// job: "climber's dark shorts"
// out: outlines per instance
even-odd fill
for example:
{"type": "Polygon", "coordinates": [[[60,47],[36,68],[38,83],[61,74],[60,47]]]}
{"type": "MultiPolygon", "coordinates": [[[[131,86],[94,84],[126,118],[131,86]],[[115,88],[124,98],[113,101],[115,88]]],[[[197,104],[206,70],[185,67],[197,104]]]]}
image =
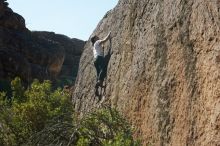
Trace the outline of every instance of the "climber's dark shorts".
{"type": "Polygon", "coordinates": [[[97,56],[99,57],[95,58],[94,63],[97,73],[97,82],[98,80],[103,81],[104,79],[104,74],[105,76],[104,69],[105,65],[104,61],[104,57],[102,56],[97,56]]]}

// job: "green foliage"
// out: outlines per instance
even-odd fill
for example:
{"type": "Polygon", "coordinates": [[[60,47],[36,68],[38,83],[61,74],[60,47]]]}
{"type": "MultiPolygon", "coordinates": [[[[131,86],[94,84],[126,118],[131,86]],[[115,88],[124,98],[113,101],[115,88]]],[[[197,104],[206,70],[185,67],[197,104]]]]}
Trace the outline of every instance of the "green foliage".
{"type": "Polygon", "coordinates": [[[122,117],[117,111],[110,108],[109,109],[101,110],[99,110],[90,114],[83,119],[82,124],[80,131],[82,136],[86,139],[88,140],[95,145],[101,145],[107,141],[114,141],[114,138],[120,133],[131,135],[131,131],[128,124],[125,119],[122,118],[122,117]]]}
{"type": "Polygon", "coordinates": [[[133,140],[132,134],[132,130],[130,125],[117,110],[108,107],[108,108],[95,111],[95,112],[91,113],[83,119],[80,131],[81,132],[81,136],[88,141],[90,142],[88,143],[94,145],[113,146],[135,146],[139,144],[133,140]]]}
{"type": "Polygon", "coordinates": [[[0,119],[0,145],[3,146],[14,146],[16,142],[15,142],[14,138],[15,139],[14,135],[12,133],[11,129],[9,127],[8,120],[9,122],[11,115],[10,110],[9,106],[10,108],[10,101],[9,103],[7,99],[6,101],[7,96],[6,98],[6,93],[4,92],[0,92],[0,112],[1,110],[0,119]]]}
{"type": "Polygon", "coordinates": [[[113,139],[113,140],[104,141],[104,146],[138,146],[141,145],[137,142],[134,142],[134,139],[133,141],[132,136],[126,133],[121,132],[123,133],[118,133],[113,139]]]}
{"type": "Polygon", "coordinates": [[[5,105],[6,101],[5,102],[6,97],[6,93],[4,92],[0,92],[0,109],[2,110],[5,105]]]}
{"type": "Polygon", "coordinates": [[[41,84],[38,80],[34,80],[30,87],[25,90],[19,78],[15,78],[11,83],[11,87],[13,91],[13,95],[12,100],[7,100],[6,93],[0,93],[0,111],[2,112],[0,115],[0,145],[3,146],[31,145],[31,146],[40,145],[58,145],[81,146],[138,146],[139,144],[133,140],[131,127],[127,121],[116,110],[109,107],[95,111],[81,117],[74,113],[73,110],[69,94],[60,89],[52,90],[51,81],[45,81],[41,84]]]}
{"type": "Polygon", "coordinates": [[[22,85],[21,79],[17,77],[15,79],[11,81],[11,86],[13,98],[18,102],[20,102],[25,101],[25,97],[24,94],[25,90],[23,86],[22,85]]]}
{"type": "MultiPolygon", "coordinates": [[[[21,83],[21,81],[19,78],[15,78],[11,83],[13,94],[11,106],[6,106],[5,96],[4,92],[0,94],[1,101],[0,102],[1,105],[5,105],[4,107],[3,116],[0,117],[0,123],[7,127],[5,129],[10,132],[11,136],[7,139],[14,139],[10,141],[15,141],[17,145],[23,144],[28,141],[29,137],[45,128],[46,125],[50,120],[55,118],[60,119],[64,114],[68,112],[72,112],[72,107],[71,102],[69,99],[69,95],[60,89],[53,91],[51,87],[51,81],[45,81],[41,84],[38,80],[34,80],[34,81],[29,89],[25,90],[21,83]]],[[[1,137],[7,136],[6,131],[3,131],[1,137]]],[[[1,143],[6,143],[6,139],[0,138],[1,143]]],[[[5,145],[12,145],[10,144],[2,144],[5,145]]]]}
{"type": "Polygon", "coordinates": [[[139,146],[139,143],[133,140],[132,133],[130,126],[122,116],[114,109],[108,108],[104,108],[106,109],[101,109],[93,112],[85,116],[81,119],[75,115],[73,118],[73,122],[70,121],[65,123],[51,123],[49,128],[45,129],[37,134],[38,135],[33,136],[30,143],[36,145],[60,145],[83,146],[139,146]],[[47,141],[43,140],[47,137],[47,141]]]}

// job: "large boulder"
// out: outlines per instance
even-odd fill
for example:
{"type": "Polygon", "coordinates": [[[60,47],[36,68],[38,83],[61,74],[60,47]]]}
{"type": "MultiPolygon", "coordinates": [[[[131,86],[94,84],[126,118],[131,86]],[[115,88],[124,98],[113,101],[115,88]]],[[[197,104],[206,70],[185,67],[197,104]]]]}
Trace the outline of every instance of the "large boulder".
{"type": "MultiPolygon", "coordinates": [[[[103,38],[111,29],[112,33],[112,43],[106,42],[105,49],[112,49],[113,53],[111,56],[108,66],[107,78],[104,83],[106,86],[101,93],[101,96],[104,100],[102,104],[109,104],[122,112],[131,122],[136,128],[135,136],[140,139],[143,145],[162,145],[183,146],[187,145],[206,146],[220,145],[220,109],[220,63],[220,53],[219,12],[220,6],[218,1],[196,0],[166,0],[162,1],[148,0],[120,0],[117,6],[112,10],[108,12],[100,22],[92,35],[97,35],[103,38]]],[[[72,98],[76,110],[80,112],[85,113],[100,106],[99,99],[95,95],[96,72],[93,64],[92,45],[88,42],[82,55],[74,93],[72,98]]]]}

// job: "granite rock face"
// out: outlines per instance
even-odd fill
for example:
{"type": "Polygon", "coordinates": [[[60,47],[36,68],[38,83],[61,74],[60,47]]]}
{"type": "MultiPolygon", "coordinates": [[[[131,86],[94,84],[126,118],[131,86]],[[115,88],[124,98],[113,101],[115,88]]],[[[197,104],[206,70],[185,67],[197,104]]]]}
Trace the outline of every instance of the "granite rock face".
{"type": "MultiPolygon", "coordinates": [[[[107,13],[100,22],[92,35],[97,35],[103,38],[111,29],[112,33],[112,41],[105,44],[106,54],[110,48],[112,53],[108,66],[107,77],[105,81],[106,86],[101,93],[104,100],[102,105],[108,104],[120,110],[132,123],[136,128],[135,136],[141,140],[143,144],[178,146],[192,145],[199,146],[215,146],[220,144],[220,56],[220,2],[217,0],[153,0],[120,0],[115,8],[107,13]]],[[[99,107],[98,99],[95,95],[95,69],[93,64],[92,45],[88,42],[82,55],[77,80],[72,98],[76,109],[83,113],[99,107]]]]}
{"type": "MultiPolygon", "coordinates": [[[[78,70],[79,57],[82,52],[85,42],[80,40],[75,39],[71,39],[65,36],[56,34],[51,32],[32,32],[27,29],[25,25],[25,21],[23,17],[18,14],[13,12],[8,6],[7,0],[1,0],[0,3],[0,80],[10,80],[17,76],[21,77],[26,83],[31,82],[35,77],[41,80],[48,79],[55,80],[63,76],[70,76],[75,77],[78,70]]],[[[1,83],[0,84],[0,88],[2,88],[1,83]]]]}

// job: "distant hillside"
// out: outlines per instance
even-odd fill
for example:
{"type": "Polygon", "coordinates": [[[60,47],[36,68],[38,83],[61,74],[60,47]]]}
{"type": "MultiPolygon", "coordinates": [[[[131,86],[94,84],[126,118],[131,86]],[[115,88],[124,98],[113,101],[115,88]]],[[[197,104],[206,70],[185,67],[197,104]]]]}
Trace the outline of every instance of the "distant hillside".
{"type": "Polygon", "coordinates": [[[21,16],[8,7],[8,3],[4,0],[0,0],[0,89],[3,88],[3,84],[17,76],[21,77],[24,82],[28,83],[35,78],[42,80],[49,79],[55,81],[64,79],[69,79],[74,82],[76,74],[78,70],[78,65],[80,56],[82,52],[85,42],[77,39],[72,39],[67,37],[67,36],[56,34],[52,32],[32,32],[27,29],[25,25],[25,19],[21,16]]]}

